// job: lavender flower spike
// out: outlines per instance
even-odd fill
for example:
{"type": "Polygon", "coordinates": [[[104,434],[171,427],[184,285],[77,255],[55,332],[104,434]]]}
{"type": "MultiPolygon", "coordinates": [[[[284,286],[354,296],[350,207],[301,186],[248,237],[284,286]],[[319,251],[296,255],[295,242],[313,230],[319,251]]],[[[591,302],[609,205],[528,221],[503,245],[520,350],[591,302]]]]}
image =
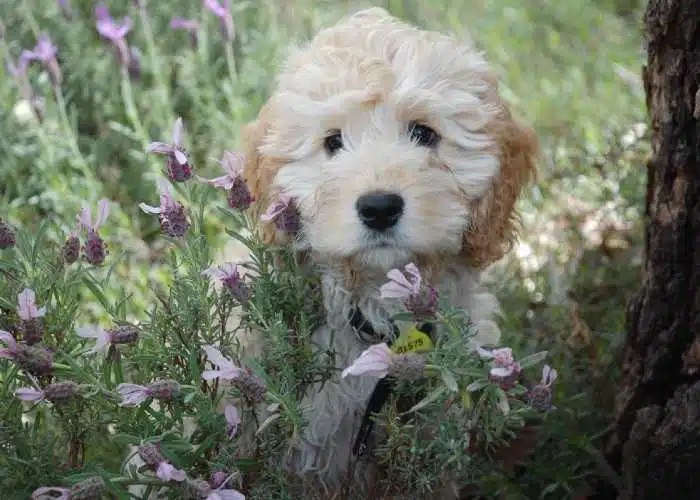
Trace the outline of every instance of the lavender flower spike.
{"type": "Polygon", "coordinates": [[[227,40],[232,41],[235,34],[233,21],[229,11],[229,0],[225,0],[222,6],[218,0],[204,0],[204,7],[212,12],[212,13],[221,20],[222,29],[227,40]]]}
{"type": "Polygon", "coordinates": [[[139,206],[144,213],[159,214],[159,218],[162,232],[171,237],[180,237],[185,234],[190,225],[185,208],[181,203],[176,201],[172,196],[172,190],[170,185],[162,179],[158,179],[158,183],[160,188],[160,207],[155,207],[141,202],[139,206]]]}
{"type": "Polygon", "coordinates": [[[129,67],[131,54],[125,39],[126,36],[131,29],[132,23],[130,17],[124,17],[121,24],[112,19],[107,8],[103,4],[99,4],[95,7],[96,25],[96,29],[101,36],[110,41],[116,50],[120,64],[124,67],[129,67]]]}
{"type": "Polygon", "coordinates": [[[192,168],[185,150],[182,146],[182,142],[183,122],[181,118],[178,118],[173,126],[172,139],[170,144],[163,142],[152,142],[149,146],[146,152],[167,155],[167,170],[166,174],[169,179],[174,182],[182,182],[192,178],[192,168]]]}
{"type": "Polygon", "coordinates": [[[53,85],[58,86],[61,81],[61,73],[56,56],[58,50],[57,48],[46,35],[41,35],[38,40],[36,45],[32,51],[26,50],[22,52],[21,59],[28,61],[34,60],[42,62],[49,73],[53,85]]]}
{"type": "Polygon", "coordinates": [[[87,240],[83,248],[85,255],[87,261],[94,265],[102,265],[107,254],[106,245],[98,233],[99,229],[105,221],[109,213],[109,202],[105,199],[101,199],[98,204],[98,212],[94,222],[92,222],[92,214],[89,207],[83,207],[77,217],[78,222],[78,226],[86,229],[88,233],[87,240]]]}
{"type": "Polygon", "coordinates": [[[207,179],[198,177],[198,181],[207,183],[215,187],[222,188],[228,191],[228,197],[229,207],[233,209],[246,210],[254,200],[246,183],[243,177],[243,172],[245,157],[240,153],[233,153],[225,150],[223,158],[219,163],[223,168],[225,175],[211,179],[207,179]]]}

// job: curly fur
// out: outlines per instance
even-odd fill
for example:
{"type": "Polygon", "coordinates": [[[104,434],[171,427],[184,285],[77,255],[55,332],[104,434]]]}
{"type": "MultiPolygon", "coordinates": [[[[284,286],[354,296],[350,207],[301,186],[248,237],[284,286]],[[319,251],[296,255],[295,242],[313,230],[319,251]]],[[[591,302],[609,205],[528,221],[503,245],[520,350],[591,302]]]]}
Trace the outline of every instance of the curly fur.
{"type": "MultiPolygon", "coordinates": [[[[261,110],[257,119],[244,129],[247,161],[243,175],[257,200],[250,212],[268,244],[291,245],[309,254],[313,263],[321,270],[327,322],[314,336],[320,346],[331,346],[337,351],[339,372],[368,347],[353,332],[347,321],[350,308],[358,306],[377,331],[390,335],[387,306],[378,302],[378,290],[388,270],[414,260],[453,304],[465,308],[478,327],[477,342],[495,344],[501,335],[493,317],[499,312],[496,298],[479,287],[480,271],[503,256],[516,237],[518,217],[514,206],[523,186],[534,175],[537,142],[532,130],[517,123],[498,93],[497,83],[484,58],[471,43],[402,23],[382,9],[374,8],[359,12],[320,33],[306,46],[293,50],[279,76],[275,92],[261,110]],[[405,198],[406,210],[388,245],[373,245],[353,208],[359,195],[376,189],[393,190],[405,198]],[[280,192],[296,198],[303,222],[302,232],[293,240],[257,218],[280,192]],[[412,145],[407,133],[409,121],[417,121],[436,130],[442,138],[435,149],[412,145]],[[323,140],[331,129],[341,130],[345,150],[331,157],[323,149],[323,140]]],[[[289,471],[328,491],[336,491],[348,474],[350,449],[375,380],[368,377],[338,378],[308,390],[302,404],[308,409],[308,426],[292,447],[287,463],[289,471]]],[[[356,473],[358,495],[371,474],[365,467],[362,478],[356,473]]]]}
{"type": "MultiPolygon", "coordinates": [[[[497,344],[501,335],[495,321],[499,308],[495,297],[481,288],[480,272],[503,256],[515,239],[518,220],[515,204],[523,186],[534,176],[537,142],[532,130],[516,122],[498,92],[497,82],[487,63],[471,42],[420,29],[399,21],[378,7],[359,12],[318,34],[308,45],[292,50],[278,78],[276,89],[257,117],[243,132],[246,160],[244,176],[256,200],[248,214],[268,244],[290,245],[306,254],[321,274],[326,323],[313,336],[320,347],[332,347],[336,353],[338,374],[368,347],[348,325],[349,310],[357,306],[379,334],[391,335],[389,316],[394,309],[378,299],[378,287],[386,281],[386,272],[414,261],[447,301],[466,310],[478,329],[477,343],[497,344]],[[405,212],[392,234],[379,245],[366,232],[355,211],[355,201],[361,194],[377,189],[397,191],[405,200],[405,212]],[[302,230],[294,240],[258,218],[280,192],[295,197],[302,219],[302,230]],[[436,130],[441,138],[435,148],[420,147],[409,140],[408,122],[420,122],[436,130]],[[323,148],[323,140],[332,128],[341,130],[345,149],[331,158],[323,148]]],[[[308,425],[290,447],[285,466],[306,485],[304,498],[333,497],[352,476],[353,493],[342,498],[367,498],[375,471],[371,463],[352,463],[350,450],[375,381],[372,377],[346,377],[338,377],[308,389],[302,403],[308,425]]],[[[248,338],[246,348],[249,355],[264,348],[261,335],[248,338]]],[[[437,498],[455,498],[456,492],[450,487],[435,494],[437,498]]],[[[258,420],[265,419],[264,409],[259,408],[258,420]]],[[[251,428],[241,432],[253,439],[251,428]]]]}

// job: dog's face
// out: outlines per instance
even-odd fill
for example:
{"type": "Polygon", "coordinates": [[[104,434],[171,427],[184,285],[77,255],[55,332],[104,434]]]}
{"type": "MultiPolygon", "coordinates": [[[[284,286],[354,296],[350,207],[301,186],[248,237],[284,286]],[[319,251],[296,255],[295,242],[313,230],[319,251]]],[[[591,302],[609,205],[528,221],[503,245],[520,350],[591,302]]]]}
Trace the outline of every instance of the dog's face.
{"type": "MultiPolygon", "coordinates": [[[[531,132],[515,124],[498,96],[496,84],[483,57],[470,45],[461,44],[446,36],[419,30],[398,21],[379,8],[364,11],[319,34],[310,45],[291,54],[279,79],[278,87],[256,122],[248,127],[249,146],[245,177],[259,202],[259,212],[281,192],[295,199],[302,221],[299,243],[326,259],[340,259],[360,265],[387,269],[405,264],[409,260],[450,256],[464,259],[478,267],[499,258],[512,235],[514,201],[532,170],[536,143],[531,132]]],[[[270,241],[282,237],[267,226],[270,241]]]]}

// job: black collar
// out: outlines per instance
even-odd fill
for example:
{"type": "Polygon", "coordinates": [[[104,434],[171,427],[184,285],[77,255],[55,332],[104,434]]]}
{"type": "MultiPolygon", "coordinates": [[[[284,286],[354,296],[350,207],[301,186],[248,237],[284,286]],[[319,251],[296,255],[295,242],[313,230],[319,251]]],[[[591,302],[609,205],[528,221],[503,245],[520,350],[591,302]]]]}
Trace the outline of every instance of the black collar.
{"type": "MultiPolygon", "coordinates": [[[[384,336],[377,333],[371,323],[365,318],[360,309],[356,305],[350,312],[349,322],[361,340],[366,343],[376,343],[382,340],[384,336]]],[[[392,320],[391,322],[393,330],[394,338],[397,338],[400,332],[392,320]]],[[[387,339],[386,341],[389,346],[393,343],[393,339],[387,339]]]]}
{"type": "MultiPolygon", "coordinates": [[[[395,382],[392,377],[386,376],[378,381],[376,386],[370,397],[359,429],[352,450],[353,455],[358,456],[364,454],[367,446],[367,442],[374,426],[374,417],[379,412],[390,396],[395,382]]],[[[374,329],[371,324],[364,316],[357,306],[351,311],[349,320],[351,325],[357,333],[358,337],[365,342],[377,342],[380,337],[374,329]]],[[[430,323],[424,323],[417,327],[421,331],[432,336],[434,329],[434,325],[430,323]]],[[[396,325],[392,320],[392,325],[394,332],[394,338],[398,338],[400,332],[396,325]]],[[[394,341],[390,339],[386,343],[390,347],[394,341]]]]}

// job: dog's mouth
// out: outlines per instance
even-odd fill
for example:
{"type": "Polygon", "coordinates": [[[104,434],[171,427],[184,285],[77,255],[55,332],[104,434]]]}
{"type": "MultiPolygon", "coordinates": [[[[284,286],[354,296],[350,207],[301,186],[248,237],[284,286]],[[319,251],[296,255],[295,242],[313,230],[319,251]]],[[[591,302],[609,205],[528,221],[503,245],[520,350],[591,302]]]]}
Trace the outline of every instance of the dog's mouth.
{"type": "Polygon", "coordinates": [[[362,246],[362,250],[367,250],[393,248],[400,248],[400,246],[397,238],[393,231],[379,233],[375,232],[369,233],[365,238],[364,244],[362,246]]]}

